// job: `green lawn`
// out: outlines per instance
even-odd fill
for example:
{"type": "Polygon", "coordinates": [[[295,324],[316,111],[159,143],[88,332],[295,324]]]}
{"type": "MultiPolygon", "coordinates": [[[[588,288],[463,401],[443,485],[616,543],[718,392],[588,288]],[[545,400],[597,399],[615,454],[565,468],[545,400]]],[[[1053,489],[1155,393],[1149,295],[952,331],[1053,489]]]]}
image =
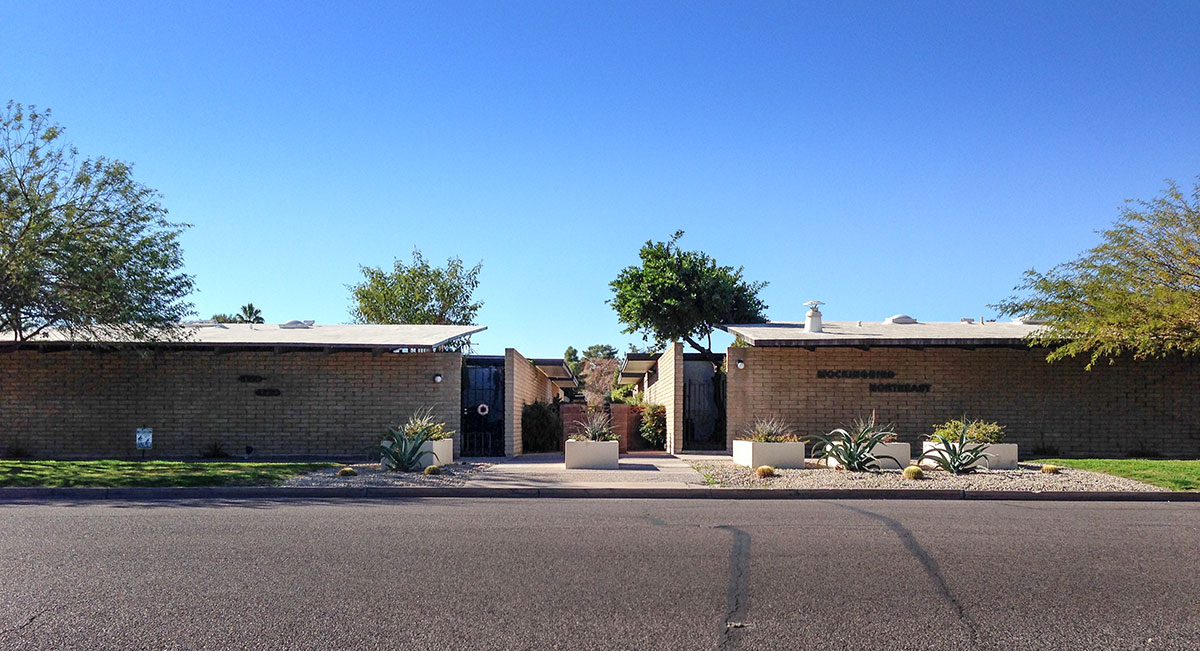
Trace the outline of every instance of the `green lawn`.
{"type": "Polygon", "coordinates": [[[212,462],[126,461],[107,460],[95,461],[40,461],[0,460],[0,487],[162,487],[185,486],[239,486],[276,485],[295,475],[329,467],[331,463],[260,463],[212,462]]]}
{"type": "Polygon", "coordinates": [[[1039,463],[1053,464],[1103,473],[1135,480],[1171,490],[1200,490],[1200,460],[1107,459],[1038,459],[1039,463]]]}

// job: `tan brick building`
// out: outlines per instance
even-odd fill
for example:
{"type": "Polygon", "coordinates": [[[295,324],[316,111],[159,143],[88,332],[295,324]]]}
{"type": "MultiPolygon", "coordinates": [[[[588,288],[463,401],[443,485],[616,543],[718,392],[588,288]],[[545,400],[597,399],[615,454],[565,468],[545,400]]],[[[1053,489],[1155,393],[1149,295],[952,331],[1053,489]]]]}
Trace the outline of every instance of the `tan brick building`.
{"type": "MultiPolygon", "coordinates": [[[[484,411],[497,418],[498,427],[463,431],[488,420],[465,418],[464,385],[476,358],[445,350],[446,344],[484,329],[478,326],[292,325],[209,324],[194,327],[188,338],[178,342],[135,345],[81,345],[55,336],[4,349],[0,357],[0,457],[19,453],[42,458],[174,458],[205,456],[216,451],[265,457],[364,456],[368,448],[379,443],[387,425],[400,423],[418,409],[429,409],[455,431],[456,454],[461,454],[464,438],[483,443],[477,451],[520,454],[520,409],[526,401],[551,398],[573,381],[552,368],[532,365],[513,349],[502,359],[484,411]],[[144,452],[135,447],[135,433],[141,428],[152,432],[152,447],[144,452]]],[[[469,405],[477,415],[481,403],[469,405]]]]}
{"type": "Polygon", "coordinates": [[[802,435],[824,433],[875,413],[881,422],[892,423],[903,441],[917,443],[938,423],[961,417],[997,421],[1006,427],[1007,441],[1019,444],[1022,456],[1040,453],[1076,456],[1122,456],[1148,453],[1181,458],[1200,458],[1200,360],[1179,358],[1136,361],[1126,358],[1085,371],[1082,359],[1047,363],[1047,350],[1031,349],[1023,340],[1037,324],[985,322],[923,323],[898,315],[884,322],[824,322],[812,333],[801,322],[726,327],[749,346],[728,349],[727,438],[729,444],[757,418],[781,418],[802,435]]]}

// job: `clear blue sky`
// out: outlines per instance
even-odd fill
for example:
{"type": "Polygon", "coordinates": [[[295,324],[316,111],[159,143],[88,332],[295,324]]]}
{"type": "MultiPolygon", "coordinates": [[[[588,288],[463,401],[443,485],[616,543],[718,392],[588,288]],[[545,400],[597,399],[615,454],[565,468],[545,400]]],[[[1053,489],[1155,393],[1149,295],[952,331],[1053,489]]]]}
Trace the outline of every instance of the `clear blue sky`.
{"type": "Polygon", "coordinates": [[[418,246],[429,258],[482,261],[479,353],[513,346],[530,355],[558,356],[568,344],[628,343],[609,305],[609,282],[647,240],[685,229],[683,242],[770,284],[763,294],[773,320],[803,319],[803,301],[824,300],[826,320],[872,320],[903,311],[925,321],[994,314],[984,306],[1008,295],[1025,268],[1049,268],[1094,244],[1125,198],[1153,198],[1170,177],[1189,187],[1200,166],[1200,2],[950,2],[945,3],[569,2],[310,2],[0,2],[0,97],[50,108],[82,153],[130,160],[140,181],[161,191],[174,219],[195,225],[185,236],[187,270],[197,277],[196,309],[204,317],[254,301],[271,323],[295,318],[344,323],[359,264],[386,265],[418,246]]]}

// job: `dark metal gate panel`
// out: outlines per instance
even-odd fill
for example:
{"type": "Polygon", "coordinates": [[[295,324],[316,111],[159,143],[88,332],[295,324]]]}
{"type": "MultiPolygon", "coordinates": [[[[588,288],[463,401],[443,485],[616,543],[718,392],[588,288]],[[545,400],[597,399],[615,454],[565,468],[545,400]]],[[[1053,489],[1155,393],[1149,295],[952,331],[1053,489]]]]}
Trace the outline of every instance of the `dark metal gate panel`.
{"type": "Polygon", "coordinates": [[[462,391],[462,416],[460,429],[461,445],[460,456],[504,456],[504,360],[474,360],[468,359],[463,366],[462,391]]]}
{"type": "Polygon", "coordinates": [[[684,382],[684,425],[683,450],[724,450],[726,446],[724,431],[718,432],[721,420],[719,409],[714,398],[712,381],[692,381],[684,382]]]}

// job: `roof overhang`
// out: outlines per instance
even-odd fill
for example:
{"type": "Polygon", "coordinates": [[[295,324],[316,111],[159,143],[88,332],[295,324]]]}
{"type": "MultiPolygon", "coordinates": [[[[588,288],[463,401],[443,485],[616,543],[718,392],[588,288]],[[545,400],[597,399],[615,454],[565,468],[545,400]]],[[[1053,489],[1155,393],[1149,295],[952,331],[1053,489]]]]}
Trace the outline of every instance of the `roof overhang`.
{"type": "Polygon", "coordinates": [[[577,380],[563,359],[547,358],[538,358],[529,360],[540,372],[547,376],[552,383],[559,389],[575,388],[579,386],[577,380]]]}
{"type": "Polygon", "coordinates": [[[92,339],[73,339],[63,331],[47,331],[46,336],[23,342],[22,346],[42,348],[99,347],[127,346],[184,349],[198,348],[245,349],[390,350],[409,352],[431,351],[484,330],[486,326],[427,325],[407,324],[389,325],[381,324],[315,325],[282,327],[275,324],[206,324],[200,325],[186,325],[173,337],[150,341],[136,341],[116,334],[92,339]]]}
{"type": "Polygon", "coordinates": [[[620,366],[618,383],[624,385],[636,384],[649,372],[656,367],[660,354],[656,353],[628,353],[620,366]]]}
{"type": "Polygon", "coordinates": [[[723,325],[722,329],[754,347],[961,347],[1031,347],[1027,337],[1037,329],[1036,325],[1009,323],[928,322],[908,324],[860,322],[826,322],[821,332],[811,333],[806,331],[803,323],[781,322],[757,324],[723,325]]]}

